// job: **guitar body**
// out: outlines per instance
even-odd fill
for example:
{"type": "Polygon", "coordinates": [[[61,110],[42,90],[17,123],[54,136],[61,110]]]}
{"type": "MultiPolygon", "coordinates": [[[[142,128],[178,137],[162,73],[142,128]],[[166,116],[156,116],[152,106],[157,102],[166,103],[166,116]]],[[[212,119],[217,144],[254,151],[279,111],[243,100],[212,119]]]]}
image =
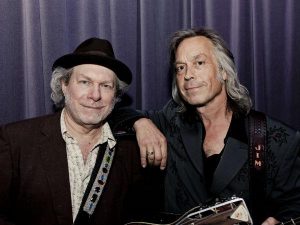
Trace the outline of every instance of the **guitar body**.
{"type": "Polygon", "coordinates": [[[236,198],[234,197],[229,200],[224,202],[218,203],[212,206],[204,208],[199,206],[192,209],[187,212],[176,220],[170,223],[160,223],[138,222],[131,222],[126,225],[205,225],[222,225],[245,224],[253,224],[252,220],[246,205],[242,198],[236,198]]]}

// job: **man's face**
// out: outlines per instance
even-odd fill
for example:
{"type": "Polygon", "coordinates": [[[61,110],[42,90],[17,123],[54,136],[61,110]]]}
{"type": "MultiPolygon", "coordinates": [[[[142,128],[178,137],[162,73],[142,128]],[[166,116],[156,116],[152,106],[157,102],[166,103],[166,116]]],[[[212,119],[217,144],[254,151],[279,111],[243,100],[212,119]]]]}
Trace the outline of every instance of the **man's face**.
{"type": "Polygon", "coordinates": [[[102,66],[90,64],[83,64],[75,67],[71,76],[68,84],[62,83],[62,88],[65,98],[65,108],[68,116],[72,121],[81,126],[90,127],[98,126],[111,112],[115,104],[116,84],[116,74],[111,70],[102,66]]]}
{"type": "MultiPolygon", "coordinates": [[[[184,39],[179,45],[176,52],[175,63],[177,86],[181,97],[188,103],[194,106],[201,107],[213,102],[217,97],[226,95],[224,85],[217,78],[219,70],[213,51],[213,45],[208,38],[200,36],[184,39]]],[[[226,79],[225,73],[223,73],[221,78],[226,79]]]]}

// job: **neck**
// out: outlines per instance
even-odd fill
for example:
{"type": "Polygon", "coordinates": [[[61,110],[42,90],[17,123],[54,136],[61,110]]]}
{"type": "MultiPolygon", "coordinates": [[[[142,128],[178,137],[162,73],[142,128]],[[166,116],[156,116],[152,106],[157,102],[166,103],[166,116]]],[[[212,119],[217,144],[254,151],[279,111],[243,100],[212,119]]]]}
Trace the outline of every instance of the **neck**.
{"type": "Polygon", "coordinates": [[[66,127],[71,136],[76,139],[77,142],[81,151],[84,162],[86,162],[88,156],[92,148],[97,142],[101,136],[101,132],[102,124],[98,126],[87,126],[81,125],[75,122],[65,109],[64,118],[66,126],[66,127]]]}
{"type": "Polygon", "coordinates": [[[217,124],[227,122],[227,123],[231,121],[232,116],[233,112],[228,108],[227,101],[227,96],[224,97],[208,104],[197,108],[197,111],[205,126],[206,127],[211,125],[212,124],[217,124]]]}
{"type": "Polygon", "coordinates": [[[64,118],[65,122],[68,132],[75,138],[79,141],[82,140],[89,140],[91,141],[98,137],[101,133],[101,129],[102,125],[97,126],[93,126],[89,125],[90,126],[82,125],[81,125],[75,122],[71,117],[65,109],[64,118]]]}
{"type": "Polygon", "coordinates": [[[227,109],[227,103],[226,98],[223,98],[223,101],[219,101],[212,104],[208,104],[204,107],[198,108],[197,110],[203,122],[205,130],[205,137],[203,143],[203,150],[206,156],[208,157],[215,154],[220,154],[225,145],[224,141],[229,129],[231,121],[232,115],[232,111],[227,109]]]}

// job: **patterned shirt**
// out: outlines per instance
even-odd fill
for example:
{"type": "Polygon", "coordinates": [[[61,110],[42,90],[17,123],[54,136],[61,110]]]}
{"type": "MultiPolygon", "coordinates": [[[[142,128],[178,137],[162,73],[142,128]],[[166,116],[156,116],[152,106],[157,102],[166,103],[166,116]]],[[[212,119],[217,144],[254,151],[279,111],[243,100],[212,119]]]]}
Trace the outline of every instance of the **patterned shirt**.
{"type": "Polygon", "coordinates": [[[74,221],[78,213],[84,193],[90,179],[96,160],[99,148],[99,145],[108,142],[109,149],[115,146],[116,142],[109,125],[107,122],[102,126],[102,133],[99,139],[96,144],[92,147],[88,156],[85,163],[78,143],[76,139],[71,136],[67,130],[64,118],[65,111],[63,110],[61,114],[60,123],[62,136],[66,143],[66,149],[67,155],[69,176],[71,196],[73,221],[74,221]]]}

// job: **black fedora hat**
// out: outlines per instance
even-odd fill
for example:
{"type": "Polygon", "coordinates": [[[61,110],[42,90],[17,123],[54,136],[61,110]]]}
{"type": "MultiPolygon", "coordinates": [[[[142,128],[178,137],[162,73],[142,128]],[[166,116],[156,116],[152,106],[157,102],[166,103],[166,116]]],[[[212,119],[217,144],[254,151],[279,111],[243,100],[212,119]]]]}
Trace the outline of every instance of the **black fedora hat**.
{"type": "Polygon", "coordinates": [[[115,58],[114,52],[111,44],[108,40],[96,38],[90,38],[81,43],[75,50],[73,53],[64,55],[56,60],[53,65],[52,70],[58,67],[62,67],[68,69],[78,65],[85,64],[94,64],[106,67],[114,71],[118,78],[130,85],[132,78],[132,74],[129,68],[123,63],[115,58]]]}

